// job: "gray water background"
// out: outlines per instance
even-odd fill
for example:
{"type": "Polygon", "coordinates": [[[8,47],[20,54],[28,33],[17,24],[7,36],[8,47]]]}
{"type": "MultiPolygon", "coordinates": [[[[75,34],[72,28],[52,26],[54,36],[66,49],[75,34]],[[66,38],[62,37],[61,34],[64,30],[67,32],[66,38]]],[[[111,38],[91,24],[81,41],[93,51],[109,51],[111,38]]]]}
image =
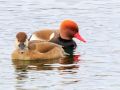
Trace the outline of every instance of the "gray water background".
{"type": "MultiPolygon", "coordinates": [[[[120,0],[0,0],[0,90],[120,90],[120,0]],[[11,54],[14,49],[14,42],[16,33],[20,31],[24,31],[30,36],[34,31],[45,28],[55,29],[59,28],[59,23],[65,19],[71,19],[77,22],[79,26],[81,35],[87,40],[86,44],[80,42],[76,39],[78,46],[76,50],[76,54],[81,54],[80,62],[76,64],[80,67],[76,69],[57,70],[57,68],[50,70],[29,70],[26,72],[16,71],[15,67],[11,59],[11,54]]],[[[58,64],[54,64],[50,66],[57,67],[58,64]]]]}

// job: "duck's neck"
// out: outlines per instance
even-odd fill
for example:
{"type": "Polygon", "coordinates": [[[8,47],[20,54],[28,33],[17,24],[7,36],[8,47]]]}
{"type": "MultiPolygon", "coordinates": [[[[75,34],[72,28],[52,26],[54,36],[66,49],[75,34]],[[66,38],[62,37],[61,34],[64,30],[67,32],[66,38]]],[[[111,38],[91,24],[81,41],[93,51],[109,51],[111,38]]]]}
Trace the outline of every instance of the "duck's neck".
{"type": "Polygon", "coordinates": [[[65,40],[72,40],[72,38],[67,36],[68,35],[62,34],[60,32],[60,37],[65,40]]]}

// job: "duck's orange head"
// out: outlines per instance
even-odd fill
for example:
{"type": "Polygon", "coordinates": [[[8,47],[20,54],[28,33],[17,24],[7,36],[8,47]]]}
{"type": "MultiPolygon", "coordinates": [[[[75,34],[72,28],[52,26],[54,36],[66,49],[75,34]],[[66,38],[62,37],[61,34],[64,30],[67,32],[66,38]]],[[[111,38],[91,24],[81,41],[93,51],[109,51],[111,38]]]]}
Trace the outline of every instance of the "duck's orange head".
{"type": "Polygon", "coordinates": [[[61,23],[60,28],[60,36],[65,38],[66,39],[70,40],[71,39],[74,37],[75,38],[79,39],[81,41],[86,42],[79,33],[79,29],[77,23],[73,22],[75,21],[69,20],[65,20],[61,23]]]}
{"type": "Polygon", "coordinates": [[[17,47],[21,50],[24,50],[28,45],[27,34],[24,32],[19,32],[18,34],[17,32],[16,39],[16,43],[17,47]]]}

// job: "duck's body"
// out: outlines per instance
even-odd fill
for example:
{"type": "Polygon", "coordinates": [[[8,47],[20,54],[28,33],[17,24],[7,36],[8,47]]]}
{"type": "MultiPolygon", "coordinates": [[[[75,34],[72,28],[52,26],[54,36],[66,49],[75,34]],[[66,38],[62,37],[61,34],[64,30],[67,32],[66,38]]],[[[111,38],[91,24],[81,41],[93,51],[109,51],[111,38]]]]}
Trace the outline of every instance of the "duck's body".
{"type": "Polygon", "coordinates": [[[57,45],[46,42],[41,42],[43,43],[37,43],[35,44],[34,42],[33,47],[31,43],[30,45],[32,46],[30,48],[34,47],[33,48],[35,49],[27,49],[29,50],[26,49],[22,54],[19,49],[15,50],[12,54],[12,59],[26,60],[30,60],[45,59],[55,59],[60,58],[64,56],[63,53],[62,48],[58,47],[57,45]]]}
{"type": "MultiPolygon", "coordinates": [[[[31,41],[29,42],[27,47],[25,48],[20,49],[22,48],[21,47],[22,45],[20,45],[21,43],[22,42],[19,43],[19,41],[17,46],[20,46],[18,48],[15,48],[17,49],[13,51],[12,55],[12,59],[26,60],[30,60],[45,59],[55,59],[63,57],[65,55],[64,51],[61,46],[50,42],[41,42],[37,40],[35,41],[31,41]]],[[[23,46],[25,47],[25,45],[23,45],[23,46]]],[[[25,43],[22,43],[23,44],[25,43]]]]}
{"type": "Polygon", "coordinates": [[[42,30],[34,32],[30,38],[30,41],[37,40],[43,41],[47,41],[55,43],[59,45],[63,46],[63,48],[72,47],[76,47],[76,44],[73,39],[68,40],[64,39],[61,38],[59,34],[60,30],[52,30],[48,29],[50,30],[42,30]]]}
{"type": "Polygon", "coordinates": [[[42,30],[34,32],[29,39],[31,40],[29,41],[36,40],[45,41],[49,41],[55,36],[59,35],[59,30],[57,30],[45,29],[46,30],[42,30]]]}

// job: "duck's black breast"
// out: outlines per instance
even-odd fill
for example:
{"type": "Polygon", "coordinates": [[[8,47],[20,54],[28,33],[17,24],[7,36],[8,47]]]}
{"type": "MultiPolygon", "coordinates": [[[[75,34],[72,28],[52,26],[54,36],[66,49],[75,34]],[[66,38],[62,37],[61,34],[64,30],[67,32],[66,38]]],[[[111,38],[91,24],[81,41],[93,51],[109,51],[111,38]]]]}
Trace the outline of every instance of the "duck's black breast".
{"type": "Polygon", "coordinates": [[[74,40],[66,40],[61,38],[60,35],[58,35],[56,36],[49,41],[60,45],[64,47],[63,48],[65,51],[66,52],[70,54],[73,54],[73,51],[76,47],[77,46],[74,40]]]}

